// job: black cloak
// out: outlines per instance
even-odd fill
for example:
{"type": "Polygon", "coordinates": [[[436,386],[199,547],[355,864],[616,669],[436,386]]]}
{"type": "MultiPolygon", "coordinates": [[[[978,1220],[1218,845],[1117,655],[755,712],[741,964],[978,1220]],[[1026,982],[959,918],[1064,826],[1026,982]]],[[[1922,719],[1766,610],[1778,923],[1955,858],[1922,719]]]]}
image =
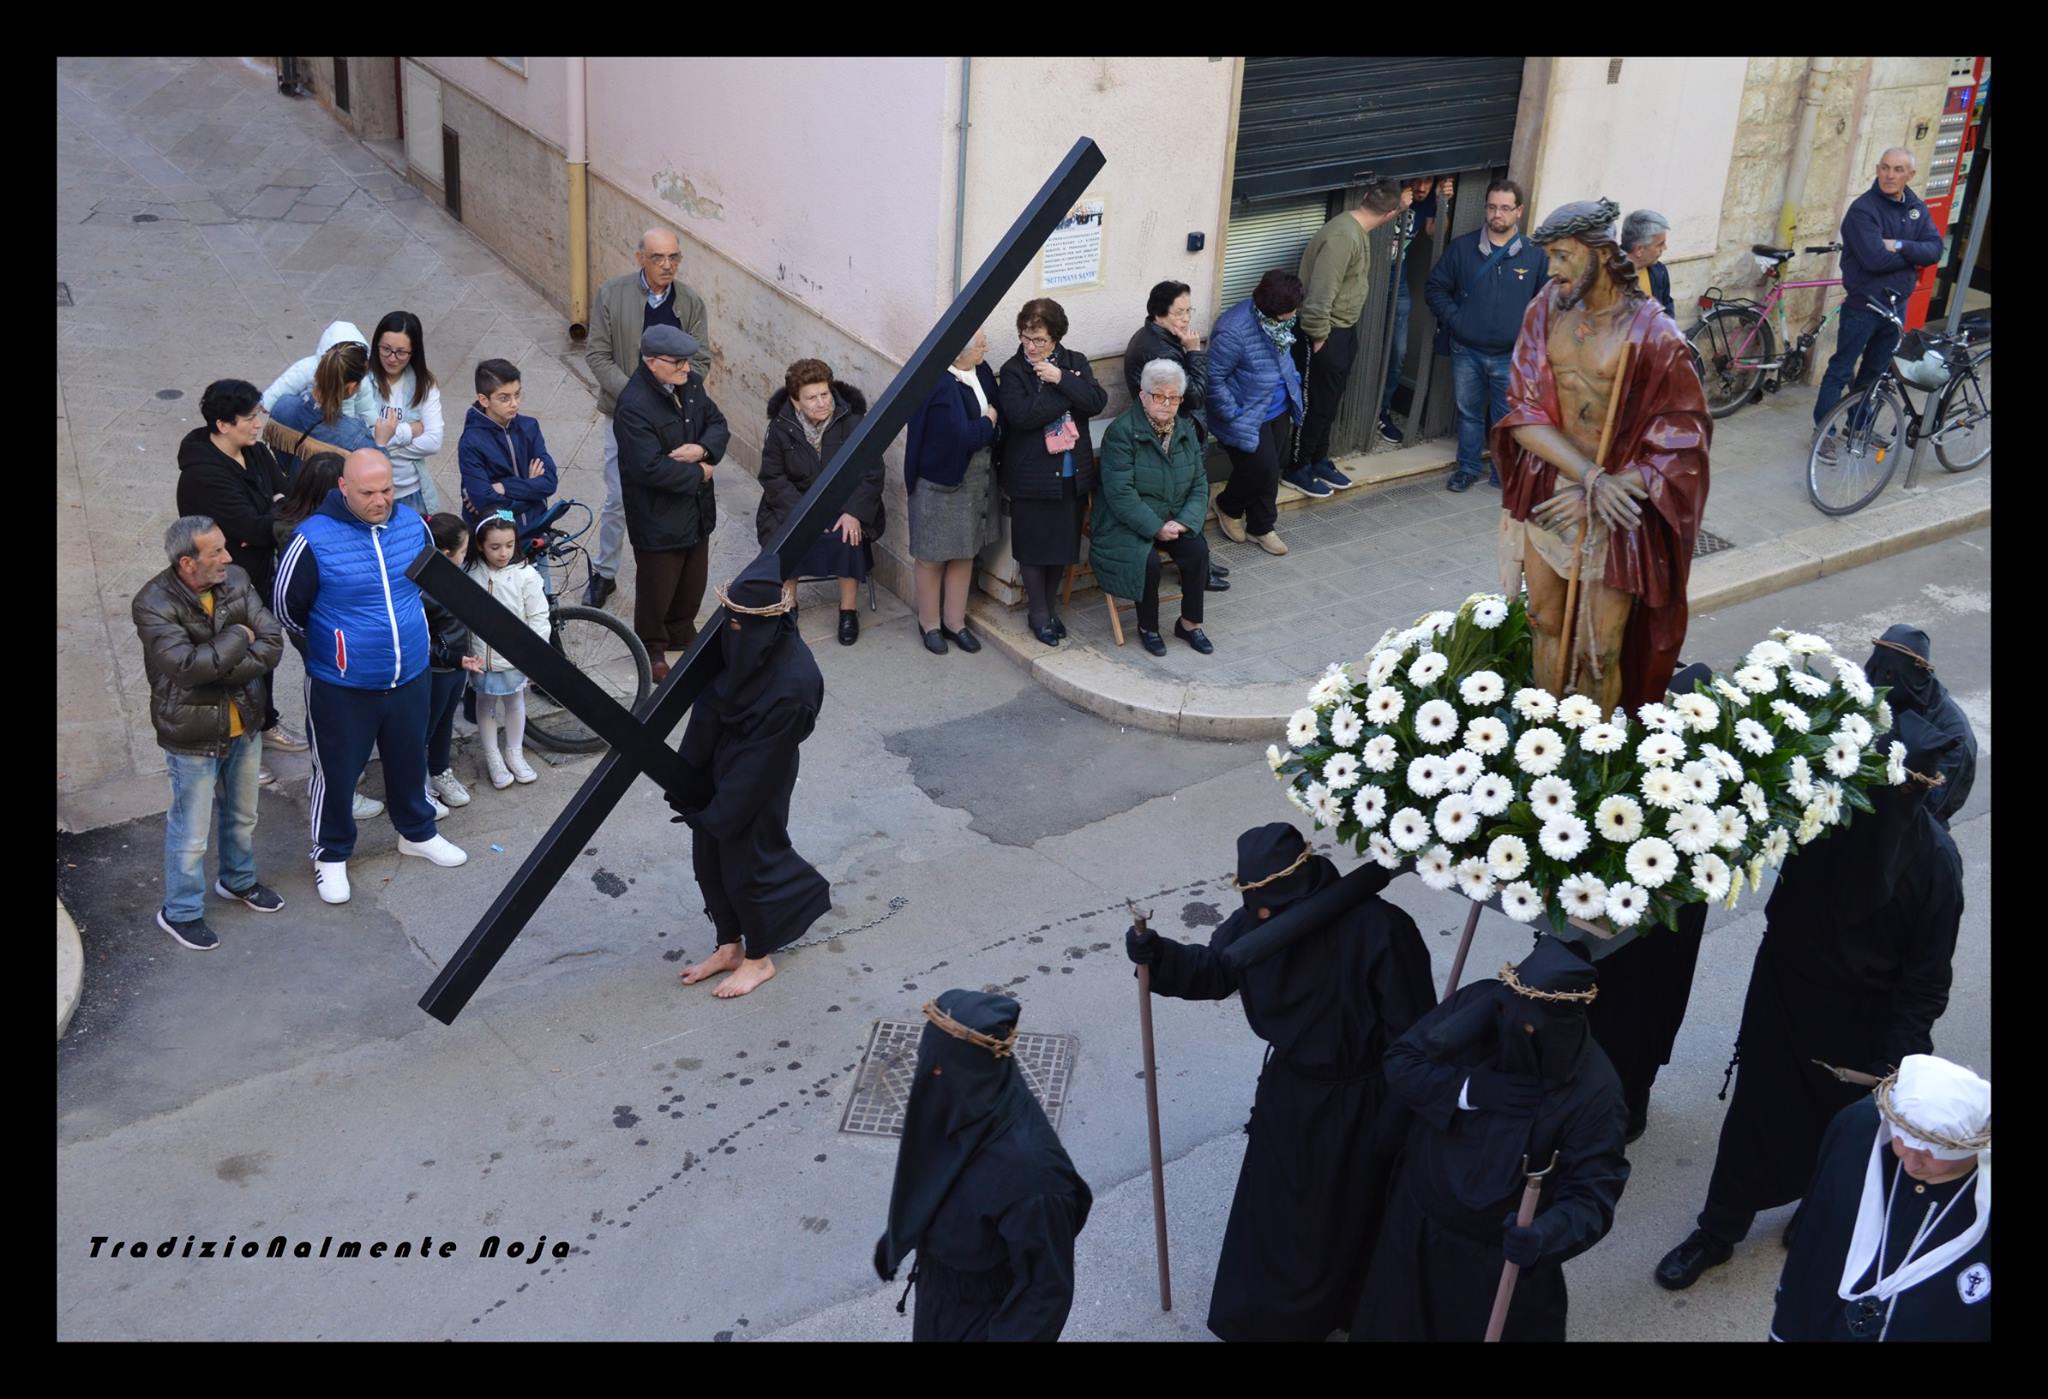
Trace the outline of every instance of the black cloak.
{"type": "MultiPolygon", "coordinates": [[[[1519,1207],[1527,1175],[1558,1158],[1544,1184],[1532,1227],[1542,1238],[1541,1256],[1521,1271],[1502,1339],[1563,1341],[1568,1300],[1561,1264],[1596,1244],[1608,1230],[1630,1169],[1622,1153],[1625,1113],[1619,1080],[1587,1030],[1582,1003],[1528,1000],[1497,980],[1468,984],[1416,1023],[1386,1054],[1387,1087],[1410,1108],[1413,1119],[1352,1328],[1352,1340],[1481,1340],[1502,1273],[1504,1223],[1519,1207]],[[1536,1078],[1542,1087],[1533,1112],[1459,1107],[1469,1079],[1481,1068],[1536,1078]]],[[[1528,989],[1565,993],[1593,988],[1593,966],[1577,949],[1545,933],[1515,973],[1528,989]]]]}
{"type": "MultiPolygon", "coordinates": [[[[923,1030],[896,1169],[886,1231],[875,1246],[876,1271],[887,1281],[913,1250],[918,1256],[909,1280],[917,1286],[912,1340],[924,1341],[1056,1341],[1073,1302],[1074,1244],[1092,1205],[1092,1191],[1077,1173],[1012,1057],[955,1036],[933,1022],[923,1030]]],[[[1012,1036],[1020,1005],[1006,996],[949,989],[935,1000],[938,1009],[967,1028],[1001,1041],[1012,1036]]]]}
{"type": "Polygon", "coordinates": [[[1969,720],[1936,677],[1931,662],[1931,642],[1922,630],[1898,623],[1885,632],[1880,645],[1875,646],[1864,671],[1871,685],[1891,688],[1887,697],[1895,716],[1909,712],[1917,714],[1958,743],[1943,754],[1939,770],[1947,783],[1928,798],[1931,812],[1944,826],[1962,809],[1974,784],[1979,749],[1969,720]],[[1913,654],[1911,658],[1891,648],[1901,645],[1913,654]]]}
{"type": "MultiPolygon", "coordinates": [[[[1387,1046],[1436,1003],[1428,952],[1411,917],[1375,896],[1235,975],[1219,954],[1261,922],[1340,878],[1330,860],[1317,856],[1281,880],[1243,894],[1243,907],[1218,926],[1207,946],[1161,939],[1150,986],[1155,994],[1193,1000],[1220,999],[1239,991],[1247,1021],[1270,1048],[1257,1086],[1245,1152],[1219,1260],[1207,1324],[1223,1340],[1319,1341],[1350,1323],[1395,1147],[1375,1134],[1387,1098],[1381,1062],[1387,1046]]],[[[1294,826],[1278,823],[1246,831],[1238,840],[1237,879],[1254,884],[1292,866],[1307,846],[1294,826]]]]}
{"type": "MultiPolygon", "coordinates": [[[[1884,1076],[1909,1054],[1933,1052],[1932,1027],[1946,1007],[1963,902],[1962,866],[1953,839],[1928,806],[1927,789],[1910,779],[1901,785],[1870,788],[1874,810],[1802,848],[1787,861],[1766,907],[1766,926],[1746,996],[1738,1038],[1738,1069],[1708,1192],[1709,1212],[1754,1213],[1801,1198],[1830,1120],[1867,1089],[1838,1081],[1812,1061],[1884,1076]]],[[[1895,711],[1898,739],[1907,745],[1906,767],[1932,776],[1958,744],[1911,711],[1895,711]]]]}
{"type": "MultiPolygon", "coordinates": [[[[1868,1095],[1838,1113],[1827,1130],[1777,1291],[1771,1338],[1786,1341],[1875,1341],[1879,1336],[1852,1334],[1839,1287],[1856,1224],[1880,1116],[1873,1099],[1868,1095]]],[[[1988,1225],[1982,1238],[1950,1266],[1894,1296],[1881,1335],[1887,1341],[1989,1341],[1991,1337],[1991,1233],[1988,1225]]],[[[1899,1182],[1892,1204],[1883,1263],[1887,1273],[1896,1269],[1929,1215],[1948,1209],[1920,1246],[1920,1256],[1967,1231],[1976,1217],[1975,1178],[1970,1176],[1914,1192],[1911,1177],[1899,1182]]],[[[1889,1193],[1902,1168],[1889,1149],[1881,1160],[1882,1182],[1889,1193]]],[[[1857,1285],[1868,1288],[1875,1279],[1868,1273],[1857,1285]]]]}
{"type": "MultiPolygon", "coordinates": [[[[812,732],[823,698],[822,677],[790,614],[760,618],[732,613],[720,635],[725,665],[692,708],[679,752],[686,774],[684,800],[670,799],[692,830],[693,865],[719,945],[744,941],[744,955],[757,959],[799,938],[830,906],[830,887],[824,877],[792,849],[788,831],[790,804],[799,769],[799,745],[812,732]]],[[[782,599],[778,561],[765,553],[737,578],[728,593],[736,604],[753,607],[773,606],[782,599]]]]}

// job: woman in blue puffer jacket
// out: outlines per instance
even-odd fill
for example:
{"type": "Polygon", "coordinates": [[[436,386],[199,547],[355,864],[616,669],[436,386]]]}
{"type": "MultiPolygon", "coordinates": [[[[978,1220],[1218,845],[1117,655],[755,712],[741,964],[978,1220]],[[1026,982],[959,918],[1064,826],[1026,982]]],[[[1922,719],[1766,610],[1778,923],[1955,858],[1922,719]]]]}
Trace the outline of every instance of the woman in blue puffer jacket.
{"type": "MultiPolygon", "coordinates": [[[[317,433],[318,440],[338,448],[345,453],[367,448],[386,451],[400,420],[396,410],[384,410],[370,428],[345,412],[367,375],[367,354],[363,344],[342,340],[321,354],[312,385],[306,390],[281,396],[271,410],[274,421],[299,433],[317,433]]],[[[304,449],[297,451],[302,457],[310,453],[304,449]]]]}
{"type": "Polygon", "coordinates": [[[1218,525],[1225,536],[1237,543],[1250,539],[1271,555],[1288,552],[1276,533],[1277,493],[1282,471],[1292,457],[1293,438],[1304,412],[1303,391],[1291,351],[1303,288],[1298,276],[1276,268],[1264,275],[1251,297],[1227,310],[1216,322],[1211,339],[1208,369],[1208,415],[1210,428],[1223,443],[1232,461],[1231,477],[1215,503],[1218,525]]]}

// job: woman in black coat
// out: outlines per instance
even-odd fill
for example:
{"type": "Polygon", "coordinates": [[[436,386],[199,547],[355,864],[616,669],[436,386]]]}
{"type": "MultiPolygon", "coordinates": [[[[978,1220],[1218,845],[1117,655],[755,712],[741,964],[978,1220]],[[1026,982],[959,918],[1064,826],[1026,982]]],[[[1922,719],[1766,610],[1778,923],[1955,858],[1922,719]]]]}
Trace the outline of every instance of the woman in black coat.
{"type": "MultiPolygon", "coordinates": [[[[861,391],[834,379],[830,367],[821,360],[806,357],[789,366],[784,387],[769,400],[759,476],[762,494],[757,513],[757,536],[764,546],[777,533],[862,419],[868,404],[861,391]]],[[[884,531],[883,468],[879,455],[848,497],[843,513],[812,544],[784,589],[793,599],[797,577],[837,577],[840,581],[839,642],[852,646],[858,638],[858,584],[868,576],[873,542],[884,531]]]]}
{"type": "Polygon", "coordinates": [[[1140,378],[1145,364],[1164,358],[1182,367],[1187,382],[1178,412],[1194,426],[1198,443],[1207,443],[1207,430],[1199,415],[1206,403],[1207,354],[1192,324],[1191,290],[1186,282],[1164,281],[1154,286],[1147,300],[1147,320],[1128,342],[1124,362],[1124,375],[1128,391],[1135,402],[1140,392],[1140,378]]]}
{"type": "Polygon", "coordinates": [[[1021,567],[1033,633],[1043,644],[1056,647],[1067,632],[1054,610],[1057,588],[1065,569],[1078,561],[1083,514],[1097,478],[1088,421],[1105,407],[1108,394],[1092,376],[1086,357],[1060,344],[1068,329],[1067,315],[1057,301],[1041,298],[1027,302],[1016,316],[1021,348],[1000,371],[997,406],[1004,433],[1000,474],[1001,487],[1011,503],[1012,553],[1021,567]]]}

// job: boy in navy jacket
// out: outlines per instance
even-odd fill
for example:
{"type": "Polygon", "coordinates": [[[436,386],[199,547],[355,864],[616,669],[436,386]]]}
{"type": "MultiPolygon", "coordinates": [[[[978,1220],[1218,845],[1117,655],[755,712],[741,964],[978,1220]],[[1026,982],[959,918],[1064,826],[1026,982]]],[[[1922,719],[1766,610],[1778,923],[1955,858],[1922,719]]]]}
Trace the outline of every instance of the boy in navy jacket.
{"type": "Polygon", "coordinates": [[[481,361],[475,371],[476,402],[467,413],[458,448],[464,519],[473,530],[484,517],[509,509],[520,531],[545,510],[558,485],[558,469],[545,445],[537,419],[519,413],[522,391],[519,368],[503,359],[481,361]]]}

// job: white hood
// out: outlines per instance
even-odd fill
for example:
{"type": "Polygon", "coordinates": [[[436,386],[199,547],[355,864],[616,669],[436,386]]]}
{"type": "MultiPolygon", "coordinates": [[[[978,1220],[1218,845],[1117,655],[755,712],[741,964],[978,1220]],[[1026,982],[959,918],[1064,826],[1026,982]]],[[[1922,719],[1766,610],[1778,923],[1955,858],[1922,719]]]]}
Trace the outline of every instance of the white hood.
{"type": "Polygon", "coordinates": [[[354,323],[338,320],[327,325],[319,340],[315,356],[322,355],[336,343],[350,342],[362,344],[367,351],[369,347],[369,340],[354,323]]]}

